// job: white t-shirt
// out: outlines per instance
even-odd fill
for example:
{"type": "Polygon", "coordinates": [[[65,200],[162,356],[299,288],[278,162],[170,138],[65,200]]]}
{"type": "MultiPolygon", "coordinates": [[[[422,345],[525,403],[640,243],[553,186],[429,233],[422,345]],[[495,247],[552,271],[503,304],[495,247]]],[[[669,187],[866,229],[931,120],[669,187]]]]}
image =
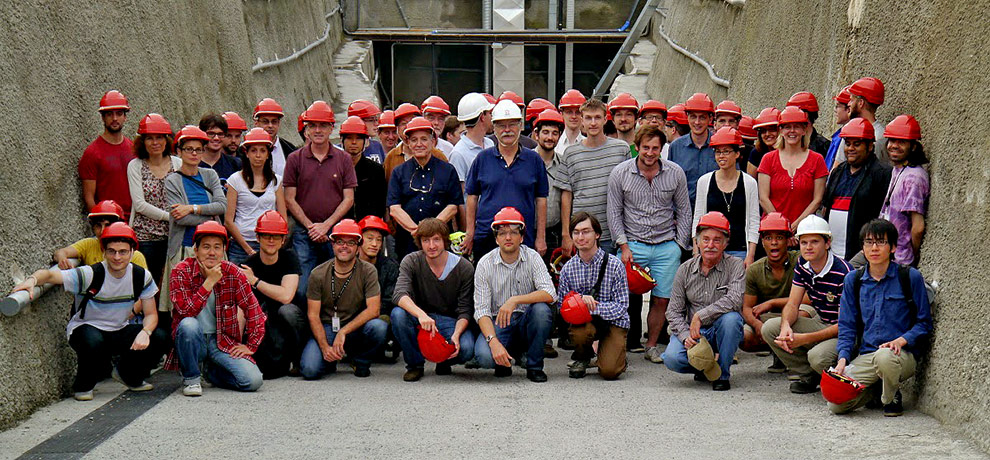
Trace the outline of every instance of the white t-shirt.
{"type": "Polygon", "coordinates": [[[445,156],[449,157],[450,154],[454,147],[455,146],[445,139],[437,138],[437,148],[443,152],[445,156]]]}
{"type": "Polygon", "coordinates": [[[577,144],[584,140],[587,137],[579,132],[576,138],[573,143],[567,140],[566,131],[561,134],[557,145],[554,150],[558,154],[562,156],[567,147],[572,145],[577,144]]]}
{"type": "MultiPolygon", "coordinates": [[[[77,310],[67,325],[67,336],[71,336],[74,329],[84,324],[92,326],[103,331],[116,331],[128,326],[135,302],[132,300],[133,290],[132,276],[133,264],[128,265],[123,276],[119,279],[112,276],[105,262],[101,262],[106,270],[104,281],[100,291],[87,303],[85,319],[80,319],[79,303],[83,298],[82,294],[88,288],[93,278],[93,270],[90,265],[61,271],[65,291],[74,294],[77,310]]],[[[149,271],[145,270],[144,288],[138,298],[149,299],[154,297],[158,289],[149,271]]]]}
{"type": "Polygon", "coordinates": [[[269,183],[263,194],[259,197],[251,191],[243,177],[242,171],[237,171],[228,178],[227,185],[238,193],[234,221],[239,231],[246,241],[258,241],[254,230],[258,219],[265,211],[276,210],[276,192],[282,180],[281,176],[276,173],[276,180],[269,183]]]}

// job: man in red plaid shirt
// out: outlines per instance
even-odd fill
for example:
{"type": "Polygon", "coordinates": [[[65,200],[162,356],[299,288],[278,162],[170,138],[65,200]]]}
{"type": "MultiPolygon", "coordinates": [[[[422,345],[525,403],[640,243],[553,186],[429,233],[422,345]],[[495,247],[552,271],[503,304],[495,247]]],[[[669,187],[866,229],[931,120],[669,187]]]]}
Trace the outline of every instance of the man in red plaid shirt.
{"type": "Polygon", "coordinates": [[[179,369],[184,379],[183,394],[187,396],[202,396],[200,363],[204,364],[209,380],[215,385],[240,391],[255,391],[262,385],[262,374],[252,357],[260,344],[265,332],[265,316],[245,276],[233,264],[222,259],[226,249],[227,233],[225,227],[214,220],[198,225],[193,237],[196,257],[184,260],[173,269],[170,279],[170,297],[173,304],[172,331],[175,347],[166,361],[165,368],[170,370],[179,369]]]}

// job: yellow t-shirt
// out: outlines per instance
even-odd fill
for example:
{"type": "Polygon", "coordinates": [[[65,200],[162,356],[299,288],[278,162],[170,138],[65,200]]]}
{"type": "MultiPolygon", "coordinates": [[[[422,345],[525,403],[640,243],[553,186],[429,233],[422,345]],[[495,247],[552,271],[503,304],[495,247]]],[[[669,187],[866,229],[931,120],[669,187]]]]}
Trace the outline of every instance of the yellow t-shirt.
{"type": "MultiPolygon", "coordinates": [[[[91,265],[104,261],[104,255],[98,239],[94,237],[89,237],[78,241],[71,245],[79,253],[81,265],[91,265]]],[[[149,269],[144,255],[139,251],[134,251],[131,262],[145,269],[149,269]]]]}

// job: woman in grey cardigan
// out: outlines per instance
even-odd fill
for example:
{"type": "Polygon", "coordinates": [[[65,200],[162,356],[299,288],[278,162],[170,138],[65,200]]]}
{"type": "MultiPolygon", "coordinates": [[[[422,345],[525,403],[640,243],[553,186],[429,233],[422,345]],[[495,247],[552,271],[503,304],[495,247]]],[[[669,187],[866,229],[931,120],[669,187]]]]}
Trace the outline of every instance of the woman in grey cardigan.
{"type": "Polygon", "coordinates": [[[208,220],[222,221],[221,217],[227,208],[226,198],[217,173],[213,169],[199,167],[204,146],[209,139],[203,131],[192,125],[187,125],[179,131],[176,137],[176,150],[182,162],[181,168],[167,177],[165,181],[165,193],[170,216],[169,234],[166,266],[162,284],[162,293],[159,310],[167,313],[172,309],[168,293],[169,280],[172,269],[185,258],[192,257],[193,235],[196,226],[208,220]]]}

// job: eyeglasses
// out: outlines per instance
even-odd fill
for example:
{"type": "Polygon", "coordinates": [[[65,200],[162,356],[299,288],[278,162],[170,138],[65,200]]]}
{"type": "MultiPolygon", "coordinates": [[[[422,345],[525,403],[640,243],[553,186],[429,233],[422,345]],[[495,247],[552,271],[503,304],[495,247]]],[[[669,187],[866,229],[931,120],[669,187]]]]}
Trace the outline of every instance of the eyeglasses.
{"type": "Polygon", "coordinates": [[[431,193],[432,189],[435,182],[435,175],[431,174],[430,182],[428,186],[424,188],[420,188],[413,185],[413,180],[418,176],[422,177],[423,181],[425,181],[425,173],[419,172],[420,173],[415,173],[410,176],[409,188],[413,191],[424,193],[431,193]]]}
{"type": "Polygon", "coordinates": [[[362,121],[368,123],[372,122],[376,122],[376,123],[380,121],[380,115],[375,115],[377,116],[366,117],[362,118],[362,121]]]}
{"type": "Polygon", "coordinates": [[[187,154],[193,154],[191,153],[202,154],[205,150],[202,148],[185,147],[180,149],[181,152],[187,154]]]}
{"type": "Polygon", "coordinates": [[[209,131],[207,132],[206,133],[207,137],[212,138],[218,138],[223,137],[227,134],[221,131],[209,131]]]}
{"type": "Polygon", "coordinates": [[[355,247],[359,246],[357,240],[349,239],[337,239],[333,241],[333,245],[338,246],[342,246],[355,247]]]}
{"type": "Polygon", "coordinates": [[[647,121],[659,121],[663,119],[663,117],[659,115],[645,115],[640,118],[647,121]]]}
{"type": "Polygon", "coordinates": [[[131,253],[131,249],[118,250],[110,249],[105,249],[105,256],[111,257],[120,256],[127,256],[131,253]]]}
{"type": "Polygon", "coordinates": [[[591,235],[595,233],[593,229],[585,229],[581,230],[574,230],[572,233],[576,236],[584,236],[591,235]]]}
{"type": "Polygon", "coordinates": [[[881,247],[885,246],[889,244],[886,240],[866,239],[863,242],[864,249],[866,247],[881,247]]]}
{"type": "Polygon", "coordinates": [[[736,151],[732,149],[727,149],[729,150],[715,150],[714,153],[715,156],[728,156],[733,154],[737,152],[736,151]]]}
{"type": "Polygon", "coordinates": [[[507,229],[501,229],[496,232],[496,237],[514,236],[521,235],[521,231],[515,228],[511,228],[507,229]]]}
{"type": "Polygon", "coordinates": [[[668,122],[663,125],[667,128],[671,128],[672,129],[676,127],[675,123],[671,122],[668,122]]]}

